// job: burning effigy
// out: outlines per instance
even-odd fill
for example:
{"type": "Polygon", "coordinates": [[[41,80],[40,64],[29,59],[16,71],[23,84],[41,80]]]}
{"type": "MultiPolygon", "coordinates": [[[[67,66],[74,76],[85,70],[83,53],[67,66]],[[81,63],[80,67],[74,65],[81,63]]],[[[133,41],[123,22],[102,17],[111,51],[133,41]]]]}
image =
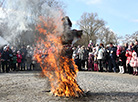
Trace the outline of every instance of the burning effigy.
{"type": "Polygon", "coordinates": [[[78,97],[83,96],[84,93],[77,83],[76,78],[75,80],[78,70],[77,66],[76,66],[74,61],[72,58],[72,52],[71,45],[81,37],[82,33],[82,31],[80,30],[71,30],[72,23],[71,22],[69,18],[67,16],[63,18],[59,17],[61,18],[61,22],[56,21],[56,23],[54,23],[55,21],[55,19],[48,18],[46,21],[43,17],[40,17],[40,25],[39,23],[36,27],[37,32],[38,30],[39,37],[37,41],[36,40],[37,43],[35,55],[35,57],[40,65],[40,66],[42,69],[42,74],[47,77],[48,77],[49,81],[50,81],[51,89],[52,94],[56,96],[73,97],[78,97]],[[58,27],[61,25],[62,28],[63,27],[61,32],[60,32],[58,27]],[[58,34],[61,33],[63,34],[58,34]]]}

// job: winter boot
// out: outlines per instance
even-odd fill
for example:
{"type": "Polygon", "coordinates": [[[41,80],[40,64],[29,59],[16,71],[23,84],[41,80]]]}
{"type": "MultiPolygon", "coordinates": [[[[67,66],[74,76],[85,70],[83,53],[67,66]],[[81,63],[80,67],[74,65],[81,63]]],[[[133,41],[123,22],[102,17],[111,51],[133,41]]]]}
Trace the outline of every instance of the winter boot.
{"type": "Polygon", "coordinates": [[[137,72],[135,74],[137,77],[137,72]]]}
{"type": "Polygon", "coordinates": [[[133,71],[133,75],[135,75],[135,71],[133,71]]]}

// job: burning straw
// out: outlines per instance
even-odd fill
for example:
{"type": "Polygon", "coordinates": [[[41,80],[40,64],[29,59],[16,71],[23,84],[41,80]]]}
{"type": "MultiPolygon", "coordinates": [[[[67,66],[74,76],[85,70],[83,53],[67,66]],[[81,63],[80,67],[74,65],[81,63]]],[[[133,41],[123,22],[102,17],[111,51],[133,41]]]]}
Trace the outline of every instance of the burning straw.
{"type": "MultiPolygon", "coordinates": [[[[71,53],[72,53],[70,49],[64,45],[62,37],[64,36],[64,38],[66,37],[65,33],[63,33],[64,31],[59,30],[59,26],[63,26],[63,22],[59,22],[61,18],[60,18],[57,20],[53,18],[48,18],[47,20],[43,20],[45,19],[41,17],[41,23],[37,25],[36,29],[38,32],[38,36],[37,45],[36,49],[35,56],[37,60],[40,64],[41,69],[42,68],[42,74],[48,77],[51,85],[51,92],[56,96],[75,97],[79,97],[83,95],[84,92],[83,91],[79,86],[75,78],[78,71],[78,69],[73,60],[71,57],[71,53]],[[57,21],[56,23],[54,22],[57,21]]],[[[65,27],[61,28],[64,29],[64,28],[65,27]]]]}

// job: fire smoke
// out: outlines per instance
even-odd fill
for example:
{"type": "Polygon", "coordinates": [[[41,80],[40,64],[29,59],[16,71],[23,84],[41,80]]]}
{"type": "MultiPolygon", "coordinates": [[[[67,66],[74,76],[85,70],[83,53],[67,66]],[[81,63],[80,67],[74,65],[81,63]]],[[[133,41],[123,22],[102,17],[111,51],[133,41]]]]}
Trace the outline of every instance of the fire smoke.
{"type": "Polygon", "coordinates": [[[50,17],[58,17],[59,13],[57,7],[56,9],[56,5],[52,7],[50,7],[46,1],[48,0],[14,0],[14,3],[13,0],[5,0],[5,2],[3,4],[2,8],[0,8],[0,24],[1,24],[0,28],[0,32],[3,38],[7,41],[12,45],[18,44],[15,41],[19,40],[20,42],[19,36],[22,35],[25,39],[26,42],[32,39],[27,39],[31,36],[35,36],[33,35],[35,30],[34,28],[39,21],[39,17],[42,16],[47,18],[50,17]],[[28,32],[28,34],[25,34],[25,32],[28,32]],[[25,36],[27,37],[24,37],[25,36]]]}

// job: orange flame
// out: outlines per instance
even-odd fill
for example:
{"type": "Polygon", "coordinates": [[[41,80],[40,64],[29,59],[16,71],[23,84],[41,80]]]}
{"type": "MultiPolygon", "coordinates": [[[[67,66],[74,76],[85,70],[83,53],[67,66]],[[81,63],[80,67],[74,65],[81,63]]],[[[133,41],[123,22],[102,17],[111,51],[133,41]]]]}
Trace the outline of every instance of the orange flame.
{"type": "Polygon", "coordinates": [[[42,22],[35,28],[39,31],[39,37],[37,41],[37,48],[35,53],[35,57],[40,64],[40,66],[42,69],[43,74],[49,78],[51,85],[51,92],[56,96],[64,96],[69,97],[71,96],[76,97],[83,93],[76,81],[76,75],[78,71],[78,69],[73,60],[65,56],[64,55],[64,51],[66,48],[62,45],[61,38],[61,34],[57,34],[61,32],[58,32],[57,29],[57,25],[61,25],[61,23],[58,23],[53,25],[53,19],[50,19],[47,22],[41,17],[40,21],[42,22]],[[50,20],[50,23],[49,21],[50,20]]]}

